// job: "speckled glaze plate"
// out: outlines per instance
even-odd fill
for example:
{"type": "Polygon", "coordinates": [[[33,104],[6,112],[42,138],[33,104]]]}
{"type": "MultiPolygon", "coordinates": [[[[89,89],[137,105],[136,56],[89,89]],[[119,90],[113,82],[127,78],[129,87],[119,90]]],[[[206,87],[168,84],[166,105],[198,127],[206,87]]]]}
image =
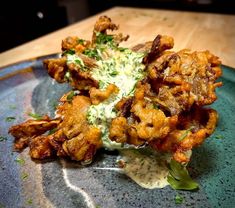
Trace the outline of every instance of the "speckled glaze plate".
{"type": "Polygon", "coordinates": [[[222,207],[230,208],[234,207],[235,199],[235,113],[235,70],[223,65],[223,75],[221,79],[225,83],[223,87],[216,90],[219,98],[212,106],[219,112],[220,117],[217,129],[214,133],[201,147],[194,149],[189,168],[190,174],[200,185],[200,189],[195,192],[173,190],[168,186],[162,189],[145,189],[140,187],[126,176],[116,170],[117,152],[108,152],[101,150],[97,155],[94,162],[89,167],[82,167],[78,163],[62,159],[55,159],[47,161],[32,161],[28,155],[27,149],[20,153],[12,152],[13,138],[8,134],[8,130],[11,125],[24,121],[27,117],[27,112],[35,111],[36,113],[43,114],[47,113],[53,117],[54,106],[61,95],[69,89],[69,85],[56,83],[48,75],[42,64],[43,59],[57,56],[57,55],[46,56],[8,66],[0,69],[0,164],[0,207],[12,208],[23,207],[32,207],[81,208],[85,207],[120,208],[141,207],[146,208],[167,207],[199,207],[208,208],[222,207]],[[174,198],[178,193],[185,199],[181,205],[176,204],[174,198]],[[15,119],[6,120],[7,117],[14,117],[15,119]]]}

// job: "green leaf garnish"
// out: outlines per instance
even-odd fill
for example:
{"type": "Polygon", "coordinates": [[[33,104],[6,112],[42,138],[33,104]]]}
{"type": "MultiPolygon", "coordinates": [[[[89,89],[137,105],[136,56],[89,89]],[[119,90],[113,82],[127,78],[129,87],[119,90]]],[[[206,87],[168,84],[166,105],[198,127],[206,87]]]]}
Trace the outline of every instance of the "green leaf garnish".
{"type": "Polygon", "coordinates": [[[7,137],[1,136],[0,137],[0,142],[8,140],[7,139],[7,137]]]}
{"type": "Polygon", "coordinates": [[[83,53],[83,54],[88,56],[88,57],[96,59],[97,61],[100,60],[101,60],[101,58],[99,54],[98,49],[94,48],[95,49],[86,49],[83,53]]]}
{"type": "Polygon", "coordinates": [[[121,53],[122,52],[126,50],[128,50],[128,48],[120,47],[118,47],[118,49],[121,53]]]}
{"type": "Polygon", "coordinates": [[[23,180],[27,178],[28,178],[28,174],[26,173],[22,173],[21,178],[23,180]]]}
{"type": "Polygon", "coordinates": [[[184,200],[183,197],[177,194],[175,197],[175,204],[182,204],[184,200]]]}
{"type": "Polygon", "coordinates": [[[170,185],[173,189],[182,190],[194,190],[199,188],[199,184],[194,181],[193,181],[188,172],[188,171],[185,166],[179,163],[174,160],[171,160],[169,166],[169,174],[167,178],[167,180],[170,185]]]}
{"type": "Polygon", "coordinates": [[[63,54],[67,54],[74,55],[75,54],[75,50],[70,49],[65,51],[64,50],[63,54]]]}
{"type": "Polygon", "coordinates": [[[49,130],[48,135],[54,134],[57,130],[57,128],[52,128],[54,129],[49,130]]]}
{"type": "Polygon", "coordinates": [[[188,136],[189,132],[192,132],[190,131],[194,128],[193,127],[192,125],[190,128],[185,131],[179,139],[178,141],[182,141],[183,140],[188,136]]]}
{"type": "Polygon", "coordinates": [[[77,42],[79,42],[77,43],[83,45],[85,41],[86,40],[80,39],[79,38],[77,42]]]}
{"type": "Polygon", "coordinates": [[[67,96],[66,98],[68,102],[70,102],[74,99],[73,98],[75,95],[74,91],[71,91],[67,96]]]}
{"type": "Polygon", "coordinates": [[[111,76],[115,76],[118,75],[118,71],[112,71],[110,74],[111,76]]]}
{"type": "Polygon", "coordinates": [[[215,138],[218,139],[223,139],[224,138],[223,135],[215,135],[215,138]]]}
{"type": "Polygon", "coordinates": [[[96,35],[96,43],[99,44],[105,44],[109,42],[112,42],[113,40],[113,36],[112,35],[108,35],[100,32],[97,32],[96,35]]]}
{"type": "Polygon", "coordinates": [[[32,205],[33,201],[32,199],[29,199],[25,202],[29,205],[32,205]]]}
{"type": "Polygon", "coordinates": [[[36,120],[42,120],[43,118],[43,116],[39,114],[35,113],[28,113],[28,115],[36,120]]]}
{"type": "Polygon", "coordinates": [[[16,158],[15,160],[18,164],[22,165],[26,164],[25,163],[24,159],[20,158],[16,158]]]}
{"type": "Polygon", "coordinates": [[[6,117],[5,120],[6,122],[10,122],[16,119],[17,118],[13,117],[9,116],[10,117],[6,117]]]}

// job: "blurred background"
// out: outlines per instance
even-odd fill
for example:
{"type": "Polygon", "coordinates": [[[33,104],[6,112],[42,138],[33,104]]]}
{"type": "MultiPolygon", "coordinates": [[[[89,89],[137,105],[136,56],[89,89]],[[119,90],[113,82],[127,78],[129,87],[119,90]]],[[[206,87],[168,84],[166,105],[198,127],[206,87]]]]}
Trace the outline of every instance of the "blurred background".
{"type": "Polygon", "coordinates": [[[1,37],[0,52],[7,50],[21,44],[61,28],[112,7],[117,6],[123,6],[161,9],[176,10],[199,12],[205,12],[225,14],[235,14],[235,0],[21,0],[23,1],[15,0],[6,0],[1,2],[0,13],[0,19],[1,29],[0,33],[1,37]]]}

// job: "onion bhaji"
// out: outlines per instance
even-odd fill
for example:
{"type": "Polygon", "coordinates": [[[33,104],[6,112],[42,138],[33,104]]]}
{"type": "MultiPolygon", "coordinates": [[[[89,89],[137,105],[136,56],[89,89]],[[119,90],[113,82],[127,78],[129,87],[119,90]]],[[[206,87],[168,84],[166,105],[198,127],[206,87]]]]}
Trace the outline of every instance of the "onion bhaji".
{"type": "MultiPolygon", "coordinates": [[[[216,87],[220,87],[223,83],[215,81],[221,76],[220,59],[208,51],[194,52],[185,49],[177,52],[172,51],[174,44],[173,37],[157,35],[155,39],[131,48],[132,52],[141,52],[146,54],[141,62],[145,65],[145,77],[136,83],[134,95],[122,97],[115,105],[116,115],[109,123],[109,139],[118,143],[140,146],[147,145],[159,151],[172,153],[174,159],[179,162],[184,163],[189,161],[186,152],[199,145],[212,133],[216,127],[218,116],[216,110],[203,107],[213,103],[217,98],[215,91],[216,87]]],[[[70,158],[77,161],[90,162],[98,149],[103,146],[101,128],[90,124],[87,120],[87,111],[91,105],[98,105],[119,92],[119,88],[111,82],[105,89],[100,89],[100,82],[92,77],[91,73],[97,66],[100,59],[97,47],[98,43],[109,44],[107,40],[113,40],[111,47],[118,47],[120,42],[127,40],[129,36],[125,36],[121,34],[108,34],[108,31],[118,30],[118,26],[112,22],[108,16],[101,16],[95,24],[91,41],[81,39],[77,37],[68,37],[62,41],[62,57],[48,60],[43,61],[49,75],[59,83],[69,82],[72,87],[79,92],[68,99],[70,93],[65,94],[61,99],[56,112],[56,118],[52,119],[46,116],[39,120],[29,120],[21,124],[13,126],[8,130],[15,138],[15,150],[22,150],[29,145],[31,158],[42,159],[56,155],[70,158]],[[69,61],[70,55],[75,55],[77,64],[69,61]],[[48,134],[49,130],[54,130],[52,134],[48,134]]]]}

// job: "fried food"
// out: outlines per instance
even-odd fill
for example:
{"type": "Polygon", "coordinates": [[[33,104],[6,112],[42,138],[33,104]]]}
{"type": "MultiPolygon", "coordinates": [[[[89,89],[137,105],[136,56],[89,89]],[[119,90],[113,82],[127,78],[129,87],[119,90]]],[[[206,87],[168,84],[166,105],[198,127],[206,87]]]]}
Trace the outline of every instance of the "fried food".
{"type": "Polygon", "coordinates": [[[171,113],[171,115],[177,115],[184,111],[189,111],[191,107],[195,104],[198,106],[202,106],[210,104],[214,102],[217,97],[215,93],[215,88],[221,86],[222,86],[222,82],[215,83],[216,79],[221,76],[220,62],[218,58],[210,53],[209,51],[197,52],[192,52],[188,50],[183,50],[176,53],[174,52],[168,52],[155,60],[147,68],[153,92],[157,94],[152,98],[160,105],[171,113]]]}
{"type": "Polygon", "coordinates": [[[110,149],[115,149],[117,145],[149,146],[161,152],[170,152],[175,160],[181,163],[189,162],[187,151],[202,144],[207,137],[212,134],[216,126],[218,116],[215,110],[203,107],[213,103],[217,98],[215,89],[223,84],[215,81],[221,76],[220,59],[208,51],[194,52],[183,50],[176,52],[172,51],[174,44],[173,38],[165,35],[157,35],[154,40],[138,44],[130,49],[119,47],[120,42],[127,40],[129,36],[121,34],[110,34],[109,32],[119,29],[117,25],[113,23],[109,17],[101,16],[95,24],[91,41],[85,40],[78,37],[68,37],[62,41],[62,53],[60,58],[44,60],[44,65],[49,75],[59,83],[68,82],[73,89],[62,96],[56,111],[56,118],[52,119],[47,116],[40,120],[29,120],[21,124],[12,127],[8,130],[15,138],[15,149],[22,150],[29,145],[31,158],[42,159],[54,156],[67,157],[73,160],[85,162],[91,162],[97,150],[103,147],[110,149]],[[51,134],[47,134],[49,130],[54,130],[51,134]]]}

